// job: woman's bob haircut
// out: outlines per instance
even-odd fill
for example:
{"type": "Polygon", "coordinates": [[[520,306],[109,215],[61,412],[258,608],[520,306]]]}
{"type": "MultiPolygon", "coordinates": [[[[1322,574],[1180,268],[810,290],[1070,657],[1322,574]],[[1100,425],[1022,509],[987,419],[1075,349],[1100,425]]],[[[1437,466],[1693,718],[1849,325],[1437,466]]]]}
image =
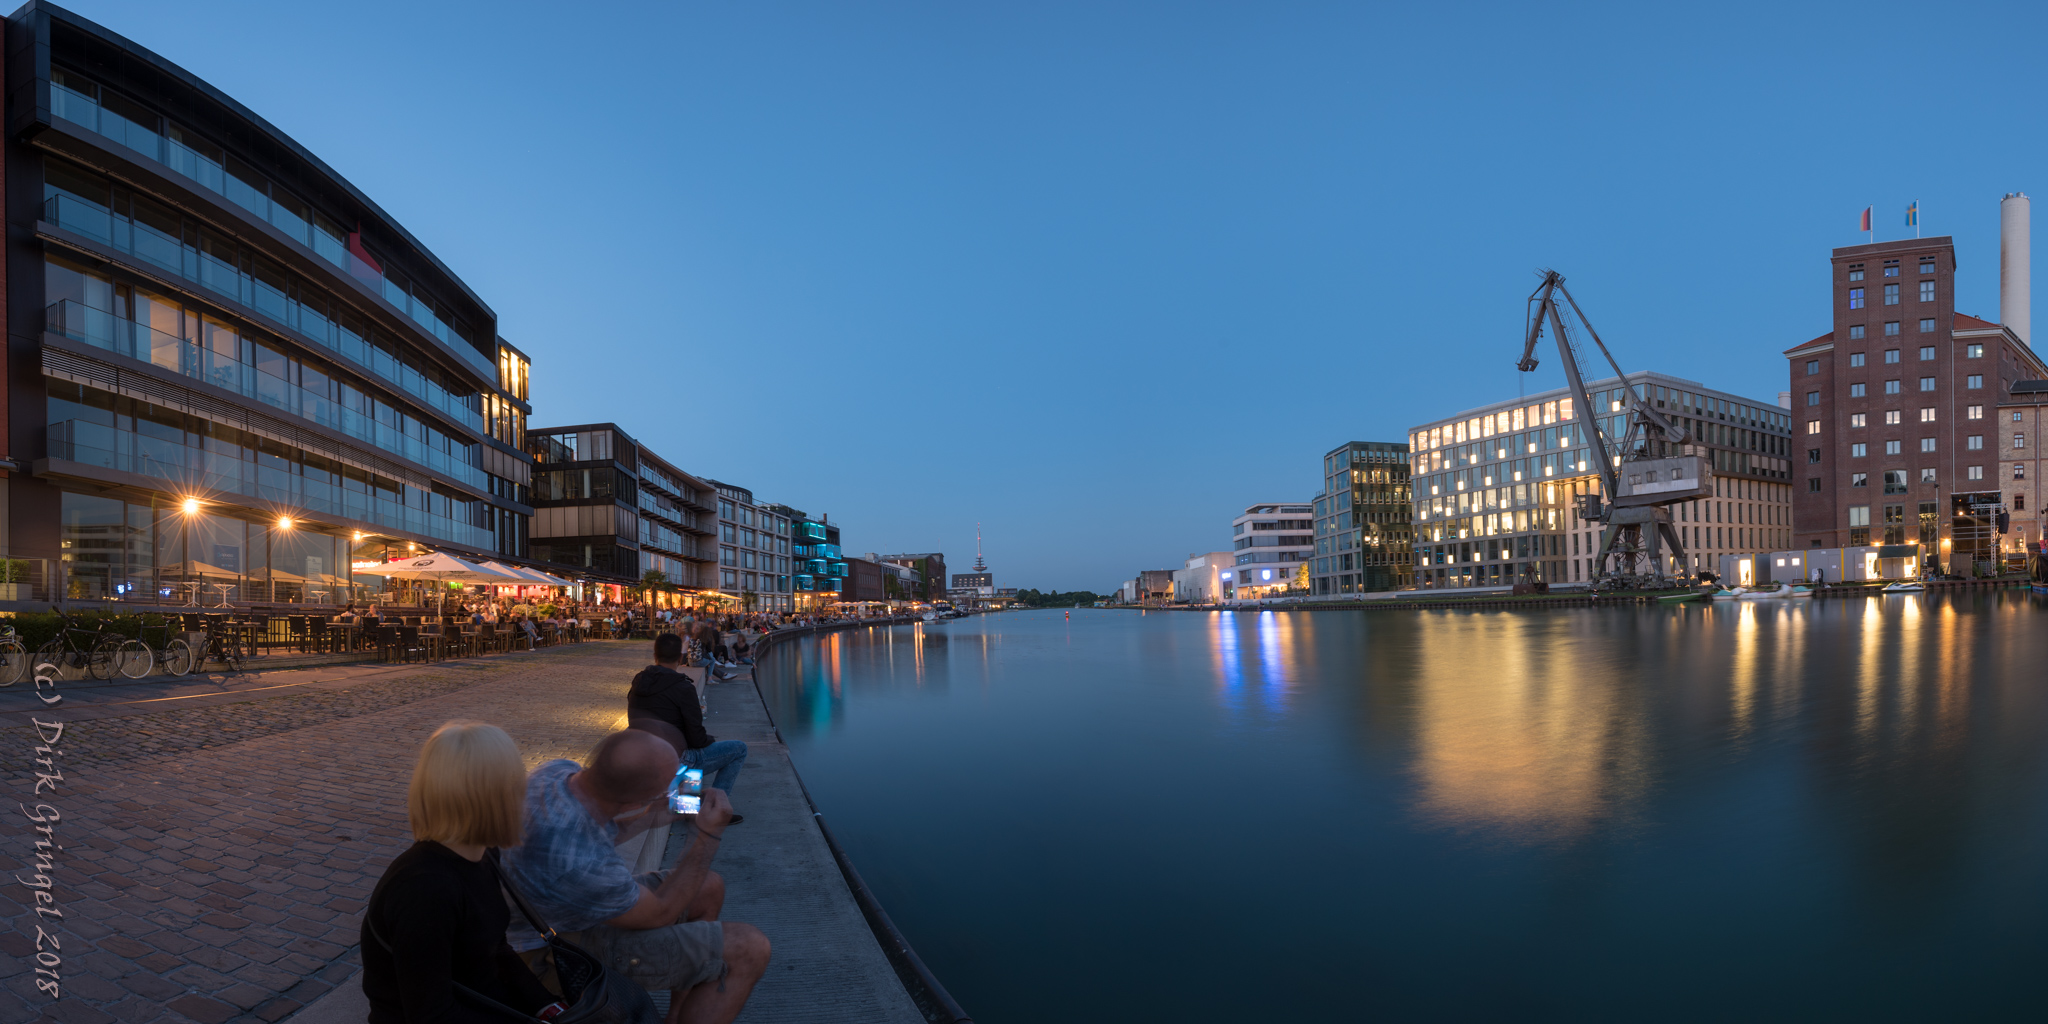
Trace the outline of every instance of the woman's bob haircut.
{"type": "Polygon", "coordinates": [[[510,736],[496,725],[455,719],[442,725],[424,742],[406,797],[414,840],[503,848],[520,843],[527,775],[519,751],[510,736]]]}

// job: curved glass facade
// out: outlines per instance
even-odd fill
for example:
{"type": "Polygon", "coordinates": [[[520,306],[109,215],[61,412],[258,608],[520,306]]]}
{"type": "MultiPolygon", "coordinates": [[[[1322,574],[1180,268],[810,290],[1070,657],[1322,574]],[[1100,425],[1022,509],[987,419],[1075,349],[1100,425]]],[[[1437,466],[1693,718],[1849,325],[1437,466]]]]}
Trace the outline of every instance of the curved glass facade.
{"type": "Polygon", "coordinates": [[[350,591],[351,564],[431,546],[525,558],[531,459],[523,453],[527,361],[498,338],[495,315],[406,232],[348,183],[255,114],[148,51],[57,8],[32,4],[13,15],[9,72],[9,327],[15,337],[40,339],[42,375],[17,373],[9,382],[9,451],[31,470],[6,480],[11,555],[55,560],[71,597],[110,597],[197,573],[212,587],[249,588],[253,567],[261,570],[266,600],[340,600],[350,591]],[[205,517],[207,540],[190,537],[192,515],[205,517]]]}

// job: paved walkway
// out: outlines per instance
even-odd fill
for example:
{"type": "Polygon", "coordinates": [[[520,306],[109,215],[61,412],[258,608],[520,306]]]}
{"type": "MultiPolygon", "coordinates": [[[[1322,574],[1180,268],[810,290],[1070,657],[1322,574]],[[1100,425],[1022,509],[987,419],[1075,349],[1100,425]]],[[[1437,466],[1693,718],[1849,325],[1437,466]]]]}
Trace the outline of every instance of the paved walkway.
{"type": "MultiPolygon", "coordinates": [[[[60,787],[37,798],[62,810],[53,891],[64,916],[60,1001],[37,991],[29,889],[0,883],[0,1021],[198,1021],[204,1024],[281,1020],[353,979],[362,904],[384,865],[409,844],[403,794],[418,743],[444,720],[461,717],[497,722],[517,738],[530,763],[579,756],[622,719],[625,682],[646,661],[644,642],[571,645],[469,662],[279,671],[226,684],[207,680],[66,691],[60,787]]],[[[776,945],[775,963],[743,1020],[918,1021],[832,864],[750,684],[713,686],[711,730],[755,745],[737,800],[748,815],[716,863],[732,883],[727,918],[761,923],[776,945]]],[[[29,709],[20,706],[17,690],[0,694],[0,765],[18,801],[28,802],[35,782],[29,709]]],[[[30,822],[0,830],[12,875],[30,851],[30,822]]]]}

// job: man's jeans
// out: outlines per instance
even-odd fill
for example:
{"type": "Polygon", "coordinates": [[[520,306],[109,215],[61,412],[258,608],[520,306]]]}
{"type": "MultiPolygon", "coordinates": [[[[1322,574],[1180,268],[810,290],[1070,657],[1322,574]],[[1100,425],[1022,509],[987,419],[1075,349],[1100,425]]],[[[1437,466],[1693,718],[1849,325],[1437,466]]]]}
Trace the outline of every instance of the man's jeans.
{"type": "Polygon", "coordinates": [[[681,761],[684,765],[701,769],[706,773],[708,785],[724,790],[729,796],[747,754],[747,746],[743,741],[725,740],[715,742],[705,747],[684,751],[681,761]]]}

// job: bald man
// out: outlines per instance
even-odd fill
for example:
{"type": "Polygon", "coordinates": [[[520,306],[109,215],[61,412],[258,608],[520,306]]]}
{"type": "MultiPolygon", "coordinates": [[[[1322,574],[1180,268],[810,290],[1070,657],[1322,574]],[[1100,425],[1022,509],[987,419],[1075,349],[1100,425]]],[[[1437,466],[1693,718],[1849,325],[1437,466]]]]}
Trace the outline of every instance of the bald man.
{"type": "MultiPolygon", "coordinates": [[[[674,821],[665,798],[680,761],[671,743],[644,730],[626,730],[606,736],[590,753],[588,768],[566,759],[541,764],[529,777],[522,844],[505,854],[506,874],[544,922],[648,989],[668,988],[672,995],[668,1024],[724,1024],[736,1017],[766,967],[771,949],[765,935],[750,925],[718,921],[724,895],[723,879],[709,870],[731,812],[723,792],[706,786],[693,840],[675,868],[634,877],[613,847],[633,835],[674,821]]],[[[553,982],[545,941],[516,913],[507,937],[542,977],[553,982]]]]}

